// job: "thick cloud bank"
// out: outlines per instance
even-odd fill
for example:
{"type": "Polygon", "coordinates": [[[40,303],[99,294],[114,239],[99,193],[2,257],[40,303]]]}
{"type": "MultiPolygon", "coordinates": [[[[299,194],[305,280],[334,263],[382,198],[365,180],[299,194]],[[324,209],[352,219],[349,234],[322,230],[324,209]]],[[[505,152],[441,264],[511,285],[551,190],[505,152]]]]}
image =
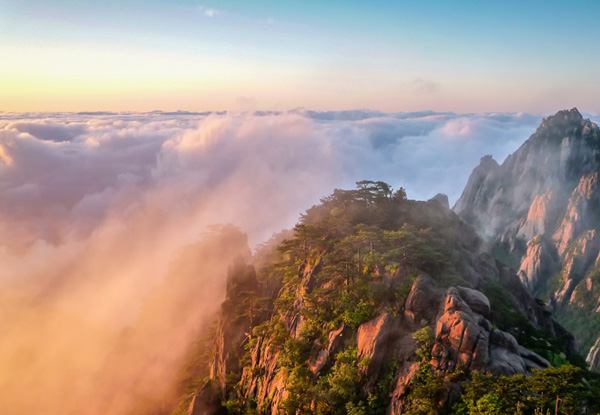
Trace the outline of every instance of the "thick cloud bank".
{"type": "Polygon", "coordinates": [[[186,209],[200,214],[205,222],[230,222],[240,225],[256,243],[281,227],[291,225],[299,213],[336,187],[351,187],[355,181],[366,179],[382,180],[406,188],[410,198],[427,198],[439,192],[447,193],[452,201],[459,196],[468,175],[483,154],[491,154],[500,160],[513,151],[533,132],[542,117],[523,114],[456,115],[429,112],[392,114],[362,111],[316,112],[299,110],[286,113],[202,114],[178,113],[120,114],[0,114],[0,206],[3,234],[12,233],[11,243],[28,244],[38,239],[55,244],[68,237],[85,237],[114,213],[144,208],[163,209],[173,214],[186,209]]]}
{"type": "MultiPolygon", "coordinates": [[[[410,198],[424,199],[444,191],[455,201],[480,157],[489,153],[501,161],[536,129],[542,117],[528,114],[460,114],[430,112],[390,114],[365,111],[317,112],[299,110],[280,113],[144,113],[18,114],[0,113],[0,299],[3,311],[0,321],[0,414],[135,414],[135,399],[160,398],[184,347],[196,331],[201,319],[184,317],[168,324],[174,332],[155,334],[157,321],[167,321],[164,310],[175,313],[186,287],[171,287],[168,295],[151,295],[157,315],[145,315],[142,333],[127,344],[142,345],[133,359],[113,356],[129,356],[117,333],[135,324],[153,288],[158,286],[183,246],[196,242],[209,224],[232,223],[247,232],[251,245],[267,240],[272,233],[293,225],[300,213],[336,188],[348,188],[361,179],[383,180],[396,187],[404,186],[410,198]],[[109,355],[120,364],[118,374],[106,364],[109,355]]],[[[216,255],[194,256],[202,289],[193,301],[185,301],[208,315],[215,310],[223,291],[225,269],[235,252],[227,252],[219,262],[216,255]]]]}

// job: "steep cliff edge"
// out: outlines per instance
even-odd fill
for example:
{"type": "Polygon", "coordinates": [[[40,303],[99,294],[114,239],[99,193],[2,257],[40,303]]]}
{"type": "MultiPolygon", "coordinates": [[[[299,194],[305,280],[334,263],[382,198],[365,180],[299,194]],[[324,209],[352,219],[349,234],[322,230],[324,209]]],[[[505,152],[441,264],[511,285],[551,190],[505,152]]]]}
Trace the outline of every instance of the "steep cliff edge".
{"type": "Polygon", "coordinates": [[[521,280],[531,293],[552,305],[561,321],[574,332],[586,353],[600,335],[600,290],[598,286],[598,257],[600,249],[598,234],[600,227],[600,190],[598,184],[598,174],[600,170],[600,130],[596,124],[584,119],[575,108],[547,118],[529,139],[501,165],[497,165],[487,156],[482,159],[481,165],[475,168],[461,197],[454,207],[454,211],[488,240],[497,258],[516,269],[521,280]]]}
{"type": "MultiPolygon", "coordinates": [[[[227,300],[223,304],[217,334],[210,382],[200,389],[189,408],[189,414],[223,412],[239,414],[366,414],[453,413],[453,407],[475,405],[474,397],[501,393],[484,387],[474,390],[475,375],[487,381],[503,375],[524,382],[532,371],[572,379],[558,389],[561,396],[568,396],[572,387],[585,388],[581,369],[546,372],[559,359],[578,359],[570,334],[551,318],[549,312],[528,293],[515,274],[495,262],[473,230],[436,199],[425,203],[407,200],[403,191],[394,192],[382,182],[359,182],[357,190],[338,190],[306,213],[292,235],[275,248],[259,254],[263,261],[257,270],[241,262],[230,269],[227,300]],[[215,396],[207,392],[217,384],[223,407],[199,413],[203,395],[212,404],[215,396]]],[[[525,384],[515,385],[515,396],[502,407],[509,413],[516,408],[545,408],[544,393],[525,384]]],[[[579,405],[596,405],[587,391],[579,405]]],[[[572,413],[582,413],[577,406],[572,413]]]]}

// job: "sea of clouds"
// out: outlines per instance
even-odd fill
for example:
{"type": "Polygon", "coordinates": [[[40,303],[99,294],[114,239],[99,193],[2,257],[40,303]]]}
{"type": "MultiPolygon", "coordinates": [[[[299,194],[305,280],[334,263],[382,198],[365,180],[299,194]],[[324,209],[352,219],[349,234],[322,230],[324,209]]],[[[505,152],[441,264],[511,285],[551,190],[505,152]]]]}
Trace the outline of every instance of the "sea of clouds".
{"type": "MultiPolygon", "coordinates": [[[[539,115],[502,113],[466,114],[425,112],[389,114],[370,111],[315,112],[302,109],[284,112],[200,113],[0,113],[0,331],[0,412],[13,414],[135,414],[135,396],[159,396],[178,356],[184,349],[163,343],[170,337],[161,333],[161,341],[145,333],[134,343],[148,347],[120,371],[128,376],[108,376],[104,364],[107,355],[118,353],[118,333],[134,321],[150,291],[158,286],[180,248],[197,241],[211,223],[232,223],[247,233],[251,247],[268,239],[274,232],[293,226],[301,213],[337,188],[352,188],[359,179],[381,180],[406,189],[410,199],[427,199],[439,192],[446,193],[453,204],[460,195],[469,175],[484,154],[492,154],[500,163],[533,133],[543,117],[539,115]],[[130,384],[131,379],[155,378],[155,382],[130,384]],[[152,374],[146,372],[150,358],[154,362],[152,374]],[[117,402],[109,405],[107,395],[117,402]]],[[[223,295],[227,263],[217,263],[197,272],[205,290],[195,294],[202,313],[215,313],[223,295]]],[[[196,335],[199,318],[174,329],[172,338],[183,344],[196,335]]],[[[178,292],[185,293],[186,287],[173,288],[167,308],[174,311],[178,292]]]]}
{"type": "Polygon", "coordinates": [[[189,225],[196,231],[207,223],[232,222],[248,232],[253,243],[260,242],[282,228],[292,226],[300,213],[336,188],[353,188],[354,182],[365,179],[381,180],[406,189],[410,198],[427,199],[439,192],[446,193],[452,203],[459,197],[469,175],[484,154],[491,154],[500,162],[534,131],[542,117],[528,114],[461,114],[428,112],[389,114],[365,111],[318,112],[296,110],[287,112],[219,113],[96,113],[0,114],[0,230],[11,234],[11,243],[30,244],[37,240],[57,244],[69,237],[85,238],[114,212],[150,208],[180,214],[185,210],[201,212],[202,220],[189,225]]]}

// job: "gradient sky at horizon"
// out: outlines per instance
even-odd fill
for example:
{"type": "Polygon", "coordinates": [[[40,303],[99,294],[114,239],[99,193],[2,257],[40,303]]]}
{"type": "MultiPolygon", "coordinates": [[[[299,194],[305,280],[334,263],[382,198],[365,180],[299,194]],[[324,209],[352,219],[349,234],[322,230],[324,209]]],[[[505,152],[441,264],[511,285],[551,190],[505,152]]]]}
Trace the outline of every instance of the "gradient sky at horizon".
{"type": "Polygon", "coordinates": [[[547,113],[575,106],[589,113],[600,113],[599,47],[600,35],[600,2],[594,1],[428,1],[272,1],[108,0],[101,2],[58,0],[39,0],[32,2],[0,0],[0,111],[189,110],[260,109],[287,109],[301,106],[319,110],[365,108],[390,112],[424,110],[467,112],[496,111],[520,111],[547,113]]]}

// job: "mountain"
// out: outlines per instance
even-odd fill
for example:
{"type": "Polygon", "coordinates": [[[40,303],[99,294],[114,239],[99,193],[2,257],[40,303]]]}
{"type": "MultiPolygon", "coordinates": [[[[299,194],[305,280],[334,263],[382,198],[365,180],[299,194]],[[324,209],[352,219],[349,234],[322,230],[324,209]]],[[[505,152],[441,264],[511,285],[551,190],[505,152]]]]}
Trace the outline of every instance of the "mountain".
{"type": "Polygon", "coordinates": [[[355,190],[337,190],[306,212],[292,232],[278,236],[260,248],[250,263],[240,257],[229,267],[226,296],[213,335],[212,357],[202,359],[190,355],[198,375],[188,378],[189,386],[176,414],[213,414],[468,414],[543,413],[559,404],[563,413],[578,414],[600,412],[600,381],[580,367],[584,365],[571,334],[552,318],[550,310],[528,293],[515,272],[494,259],[483,239],[446,206],[448,200],[441,195],[427,202],[408,200],[403,189],[394,192],[385,182],[362,181],[355,190]]]}
{"type": "Polygon", "coordinates": [[[520,148],[500,165],[489,156],[484,157],[472,173],[461,197],[454,207],[454,211],[466,222],[474,226],[486,239],[495,255],[517,271],[520,279],[532,295],[543,300],[552,307],[560,321],[575,334],[584,352],[590,351],[588,359],[592,369],[600,372],[600,190],[598,179],[600,168],[600,130],[596,124],[583,118],[577,109],[573,108],[548,117],[520,148]]]}

